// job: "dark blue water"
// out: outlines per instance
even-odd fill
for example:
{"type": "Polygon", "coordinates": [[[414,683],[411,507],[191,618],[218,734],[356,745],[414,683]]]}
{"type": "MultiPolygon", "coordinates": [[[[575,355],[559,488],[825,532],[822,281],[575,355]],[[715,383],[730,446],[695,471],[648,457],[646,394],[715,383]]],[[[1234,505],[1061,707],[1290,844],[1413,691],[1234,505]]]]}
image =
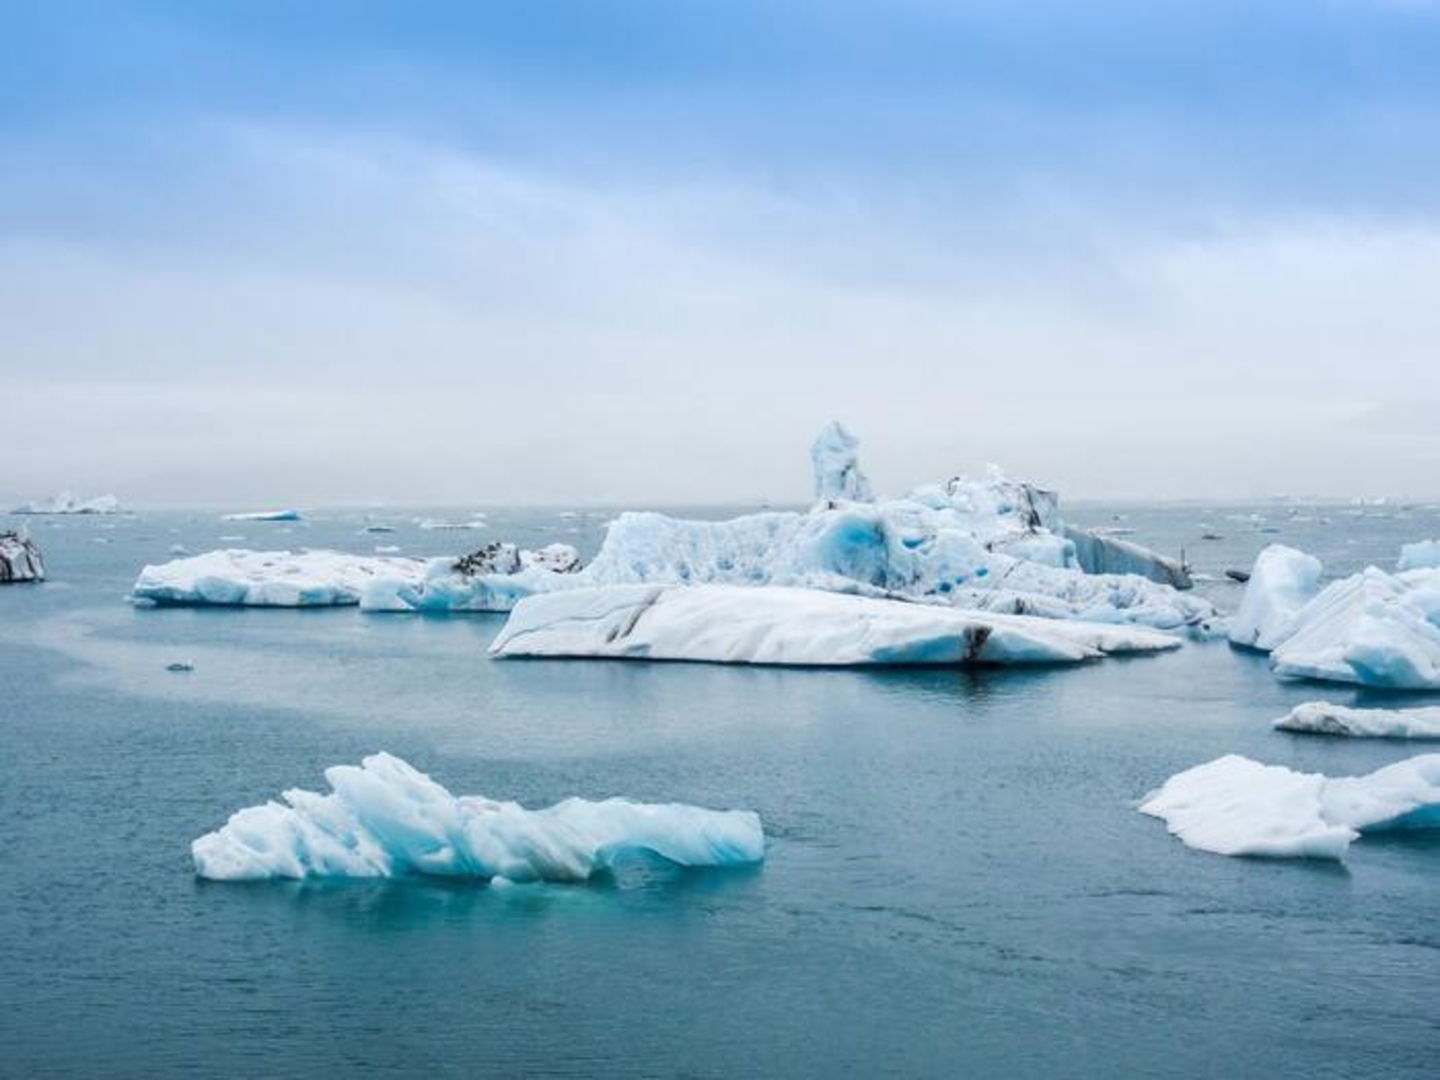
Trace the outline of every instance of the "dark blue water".
{"type": "MultiPolygon", "coordinates": [[[[243,533],[245,546],[402,546],[412,554],[449,552],[490,535],[594,544],[601,519],[494,513],[492,533],[357,534],[362,516],[329,514],[303,526],[221,523],[208,513],[33,521],[55,580],[0,593],[0,1075],[288,1076],[440,1073],[461,1076],[1434,1076],[1440,1043],[1439,843],[1419,836],[1362,839],[1344,865],[1224,859],[1188,851],[1132,803],[1171,773],[1229,751],[1332,775],[1366,771],[1425,747],[1279,735],[1267,723],[1302,699],[1365,700],[1353,692],[1276,683],[1261,659],[1212,642],[1167,655],[1043,671],[799,671],[609,662],[489,662],[483,653],[500,617],[363,616],[354,611],[132,610],[121,601],[140,564],[243,533]],[[601,885],[508,888],[425,881],[331,885],[201,883],[193,877],[187,845],[236,810],[293,786],[322,787],[321,769],[383,748],[401,755],[453,789],[543,804],[577,793],[758,809],[769,833],[768,862],[755,873],[636,870],[601,885]]],[[[1137,539],[1187,551],[1207,575],[1241,564],[1275,538],[1315,550],[1338,572],[1394,557],[1400,541],[1440,534],[1434,511],[1261,510],[1266,522],[1227,520],[1248,509],[1082,507],[1075,519],[1137,528],[1137,539]],[[1227,538],[1200,542],[1206,524],[1227,538]]],[[[1209,581],[1203,587],[1232,607],[1239,590],[1209,581]]]]}

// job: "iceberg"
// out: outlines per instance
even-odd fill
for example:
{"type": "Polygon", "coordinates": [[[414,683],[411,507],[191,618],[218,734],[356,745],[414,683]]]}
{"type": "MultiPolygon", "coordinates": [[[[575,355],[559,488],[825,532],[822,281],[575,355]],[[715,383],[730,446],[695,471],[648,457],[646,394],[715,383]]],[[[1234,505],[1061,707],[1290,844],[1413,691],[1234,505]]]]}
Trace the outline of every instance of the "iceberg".
{"type": "Polygon", "coordinates": [[[1272,545],[1261,552],[1230,630],[1233,643],[1270,652],[1272,670],[1281,678],[1310,679],[1398,689],[1440,689],[1440,569],[1413,569],[1391,575],[1373,566],[1320,588],[1321,564],[1314,557],[1281,545],[1272,545]]]}
{"type": "Polygon", "coordinates": [[[778,586],[757,589],[736,585],[623,585],[558,591],[527,598],[518,603],[489,649],[495,657],[588,657],[808,666],[1070,663],[1118,653],[1159,651],[1180,645],[1176,636],[1126,625],[1094,624],[960,610],[942,606],[778,586]]]}
{"type": "Polygon", "coordinates": [[[63,492],[47,500],[32,501],[14,509],[12,513],[27,515],[107,515],[120,513],[119,500],[113,495],[104,495],[89,499],[80,499],[69,492],[63,492]]]}
{"type": "Polygon", "coordinates": [[[235,521],[281,521],[290,522],[302,520],[302,513],[297,509],[290,508],[273,510],[222,514],[222,520],[235,521]]]}
{"type": "Polygon", "coordinates": [[[0,531],[0,584],[44,581],[45,571],[42,557],[38,547],[24,529],[0,531]]]}
{"type": "Polygon", "coordinates": [[[1405,739],[1440,739],[1440,707],[1427,707],[1406,709],[1352,708],[1321,702],[1310,702],[1296,706],[1290,713],[1274,722],[1274,728],[1291,732],[1338,736],[1405,739]]]}
{"type": "Polygon", "coordinates": [[[644,804],[617,797],[598,802],[572,798],[540,811],[480,796],[457,796],[398,757],[383,752],[364,758],[360,766],[337,765],[324,771],[331,795],[290,789],[282,799],[236,812],[221,828],[194,841],[191,850],[198,877],[224,881],[324,878],[389,878],[418,875],[517,881],[584,881],[637,854],[651,854],[685,867],[742,867],[764,860],[764,839],[760,816],[749,811],[715,811],[682,804],[644,804]]]}
{"type": "Polygon", "coordinates": [[[1293,630],[1271,651],[1271,665],[1276,674],[1285,678],[1303,678],[1399,689],[1440,689],[1440,628],[1434,620],[1440,613],[1440,571],[1411,571],[1395,577],[1371,566],[1360,573],[1331,583],[1296,614],[1293,630]]]}
{"type": "Polygon", "coordinates": [[[1133,542],[1116,538],[1117,530],[1089,530],[1067,525],[1063,529],[1063,536],[1074,544],[1077,565],[1087,574],[1132,574],[1182,590],[1193,588],[1193,581],[1189,569],[1182,560],[1169,558],[1133,542]]]}
{"type": "Polygon", "coordinates": [[[380,575],[368,582],[360,597],[361,610],[369,612],[501,612],[511,610],[521,598],[563,587],[582,566],[578,552],[572,545],[556,543],[534,551],[521,549],[512,543],[494,542],[460,558],[429,560],[418,579],[410,574],[380,575]]]}
{"type": "Polygon", "coordinates": [[[858,458],[859,440],[837,421],[832,421],[823,428],[812,444],[811,453],[815,498],[822,500],[838,500],[868,502],[872,497],[869,482],[859,467],[858,458]]]}
{"type": "Polygon", "coordinates": [[[381,553],[365,556],[327,550],[301,551],[258,551],[226,548],[143,568],[132,589],[132,600],[163,605],[264,606],[273,607],[358,606],[365,611],[508,611],[519,597],[550,587],[552,582],[574,573],[580,562],[578,552],[569,545],[553,544],[534,552],[497,542],[461,558],[422,559],[381,553]]]}
{"type": "Polygon", "coordinates": [[[164,605],[203,605],[293,607],[357,605],[367,585],[378,578],[419,580],[426,569],[422,560],[399,557],[366,557],[325,550],[291,552],[225,549],[144,567],[131,591],[133,600],[164,605]]]}
{"type": "Polygon", "coordinates": [[[1440,754],[1426,754],[1393,764],[1361,777],[1331,778],[1263,764],[1237,755],[1228,755],[1173,776],[1141,803],[1140,812],[1165,820],[1169,832],[1194,849],[1218,854],[1272,857],[1341,858],[1362,832],[1393,828],[1440,826],[1440,754]]]}
{"type": "Polygon", "coordinates": [[[1402,571],[1424,569],[1440,568],[1440,540],[1427,540],[1403,545],[1397,564],[1397,570],[1402,571]]]}
{"type": "Polygon", "coordinates": [[[1293,632],[1296,615],[1318,592],[1323,566],[1315,557],[1285,545],[1271,544],[1261,551],[1247,580],[1247,586],[1238,611],[1231,619],[1229,637],[1236,645],[1267,651],[1271,650],[1293,632]]]}

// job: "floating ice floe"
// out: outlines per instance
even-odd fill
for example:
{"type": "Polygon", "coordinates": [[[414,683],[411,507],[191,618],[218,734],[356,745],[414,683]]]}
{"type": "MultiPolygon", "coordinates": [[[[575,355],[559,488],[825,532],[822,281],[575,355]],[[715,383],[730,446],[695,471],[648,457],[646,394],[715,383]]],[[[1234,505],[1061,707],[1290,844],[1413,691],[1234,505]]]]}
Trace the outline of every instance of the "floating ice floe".
{"type": "Polygon", "coordinates": [[[290,522],[302,520],[302,513],[298,509],[289,508],[274,510],[233,513],[222,515],[222,520],[237,521],[277,521],[290,522]]]}
{"type": "Polygon", "coordinates": [[[758,589],[727,585],[667,586],[628,585],[563,591],[529,597],[519,603],[489,649],[497,657],[592,657],[812,666],[1006,664],[1076,662],[1114,653],[1151,652],[1178,646],[1175,636],[1127,625],[1095,624],[989,613],[779,586],[758,589]]]}
{"type": "Polygon", "coordinates": [[[1361,777],[1331,778],[1264,764],[1232,754],[1174,775],[1139,806],[1141,812],[1164,820],[1170,832],[1191,848],[1224,855],[1330,858],[1339,860],[1362,832],[1396,828],[1440,826],[1440,753],[1416,756],[1361,777]]]}
{"type": "Polygon", "coordinates": [[[425,571],[425,562],[415,559],[358,556],[323,550],[296,552],[225,549],[144,567],[131,592],[135,600],[159,604],[291,607],[357,605],[366,586],[377,579],[394,580],[404,576],[417,582],[425,571]]]}
{"type": "Polygon", "coordinates": [[[1400,689],[1440,689],[1440,569],[1415,569],[1391,575],[1373,566],[1319,588],[1319,562],[1292,549],[1271,547],[1262,552],[1233,625],[1232,639],[1270,651],[1272,669],[1282,678],[1303,678],[1400,689]]]}
{"type": "Polygon", "coordinates": [[[1406,739],[1440,739],[1440,706],[1403,709],[1353,708],[1322,702],[1309,702],[1295,707],[1291,712],[1273,723],[1276,729],[1293,732],[1337,736],[1406,739]]]}
{"type": "Polygon", "coordinates": [[[38,547],[24,529],[0,531],[0,584],[40,581],[45,579],[45,570],[42,557],[38,547]]]}
{"type": "Polygon", "coordinates": [[[113,495],[104,495],[89,499],[80,499],[69,492],[62,492],[49,499],[28,502],[11,511],[16,514],[35,515],[105,515],[120,513],[119,500],[113,495]]]}
{"type": "Polygon", "coordinates": [[[583,881],[638,853],[654,855],[686,867],[738,867],[760,862],[765,855],[761,820],[755,812],[710,810],[682,804],[644,804],[618,798],[595,802],[572,798],[540,811],[479,796],[457,796],[395,756],[382,753],[366,757],[360,766],[333,766],[324,773],[334,793],[323,795],[298,789],[284,792],[284,803],[273,802],[235,812],[224,826],[191,844],[196,871],[201,878],[232,881],[278,878],[390,878],[415,874],[517,881],[583,881]]]}

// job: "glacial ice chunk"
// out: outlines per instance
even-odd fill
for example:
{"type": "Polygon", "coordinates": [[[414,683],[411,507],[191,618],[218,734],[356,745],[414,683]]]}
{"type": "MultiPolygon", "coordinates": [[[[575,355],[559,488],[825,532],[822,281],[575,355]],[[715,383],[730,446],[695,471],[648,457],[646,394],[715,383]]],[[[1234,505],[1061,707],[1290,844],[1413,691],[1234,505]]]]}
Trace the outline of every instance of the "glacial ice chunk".
{"type": "Polygon", "coordinates": [[[1400,556],[1397,563],[1397,571],[1423,569],[1440,568],[1440,540],[1426,540],[1402,545],[1400,556]]]}
{"type": "Polygon", "coordinates": [[[859,467],[858,458],[859,440],[837,421],[832,421],[821,430],[812,445],[811,454],[814,482],[814,492],[817,499],[868,502],[872,497],[869,482],[859,467]]]}
{"type": "Polygon", "coordinates": [[[1164,820],[1170,833],[1192,848],[1217,854],[1280,857],[1342,858],[1351,843],[1363,832],[1392,828],[1440,826],[1440,753],[1409,758],[1361,777],[1331,778],[1264,764],[1236,755],[1228,755],[1173,776],[1139,806],[1141,812],[1164,820]]]}
{"type": "Polygon", "coordinates": [[[1309,702],[1297,706],[1273,724],[1276,729],[1293,732],[1337,736],[1403,739],[1440,739],[1440,706],[1403,709],[1353,708],[1322,702],[1309,702]]]}
{"type": "Polygon", "coordinates": [[[324,771],[333,793],[324,795],[302,790],[285,791],[283,800],[239,810],[221,828],[194,841],[191,854],[199,877],[227,881],[281,878],[388,878],[417,875],[524,881],[584,881],[635,853],[653,854],[678,865],[693,867],[739,867],[762,861],[765,841],[759,815],[744,810],[715,811],[682,804],[644,804],[617,797],[596,802],[572,798],[538,811],[480,796],[457,796],[398,757],[381,753],[364,758],[360,766],[338,765],[324,771]]]}
{"type": "Polygon", "coordinates": [[[1089,574],[1134,574],[1181,590],[1193,588],[1193,581],[1189,570],[1182,561],[1161,555],[1139,544],[1094,530],[1088,530],[1066,525],[1062,535],[1074,545],[1076,560],[1080,569],[1089,574]]]}
{"type": "Polygon", "coordinates": [[[133,599],[159,604],[292,607],[357,605],[366,586],[378,579],[419,581],[426,564],[417,558],[369,557],[322,550],[297,552],[224,549],[144,567],[132,589],[133,599]]]}
{"type": "Polygon", "coordinates": [[[38,547],[30,537],[27,530],[23,529],[0,531],[0,584],[37,581],[44,581],[45,571],[42,557],[38,547]]]}
{"type": "Polygon", "coordinates": [[[728,585],[657,586],[631,585],[558,591],[520,601],[489,649],[497,657],[591,657],[811,666],[1005,664],[1077,662],[1113,653],[1149,652],[1176,647],[1180,640],[1170,635],[1126,625],[1093,624],[953,609],[949,607],[778,586],[759,589],[728,585]]]}
{"type": "Polygon", "coordinates": [[[581,567],[578,551],[571,545],[555,543],[537,550],[520,549],[513,543],[494,542],[458,559],[431,559],[418,579],[405,573],[391,577],[381,575],[369,582],[361,594],[360,608],[369,612],[501,612],[510,610],[526,596],[568,586],[581,567]]]}
{"type": "Polygon", "coordinates": [[[1315,557],[1285,545],[1271,544],[1261,551],[1256,560],[1238,611],[1231,619],[1229,638],[1235,644],[1264,651],[1272,650],[1293,632],[1296,615],[1318,592],[1323,565],[1315,557]]]}

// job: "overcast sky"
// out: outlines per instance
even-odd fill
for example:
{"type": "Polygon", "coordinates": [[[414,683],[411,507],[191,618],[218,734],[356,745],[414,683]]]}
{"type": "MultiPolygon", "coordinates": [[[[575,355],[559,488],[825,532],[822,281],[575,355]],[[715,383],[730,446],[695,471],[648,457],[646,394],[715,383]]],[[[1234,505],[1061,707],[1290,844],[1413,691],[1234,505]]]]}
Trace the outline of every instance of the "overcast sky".
{"type": "Polygon", "coordinates": [[[853,428],[876,486],[890,492],[993,462],[1077,496],[1229,497],[1276,493],[1440,495],[1440,7],[1420,0],[787,3],[603,2],[21,3],[4,6],[0,56],[0,493],[31,498],[63,488],[140,503],[515,502],[692,502],[806,497],[810,437],[831,416],[853,428]]]}

